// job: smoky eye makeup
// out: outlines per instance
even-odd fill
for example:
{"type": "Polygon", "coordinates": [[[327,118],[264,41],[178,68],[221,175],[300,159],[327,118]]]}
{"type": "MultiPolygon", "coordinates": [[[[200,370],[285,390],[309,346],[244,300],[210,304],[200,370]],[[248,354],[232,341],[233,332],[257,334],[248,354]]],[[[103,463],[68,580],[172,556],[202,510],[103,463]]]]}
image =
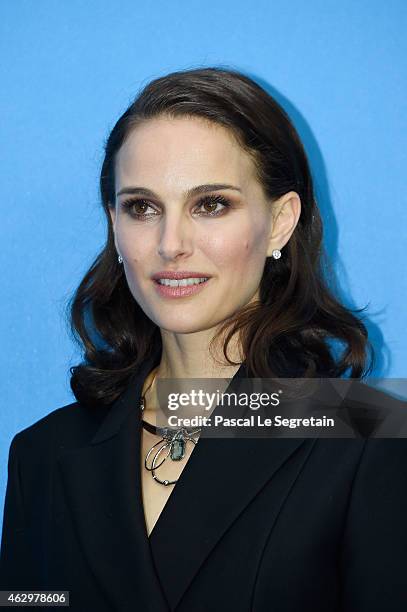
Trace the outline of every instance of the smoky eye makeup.
{"type": "MultiPolygon", "coordinates": [[[[223,195],[219,194],[207,194],[199,198],[192,209],[197,216],[212,217],[223,216],[232,205],[231,201],[223,195]]],[[[132,197],[121,202],[120,206],[129,216],[135,219],[144,220],[150,219],[160,215],[160,209],[154,204],[146,198],[132,197]]]]}

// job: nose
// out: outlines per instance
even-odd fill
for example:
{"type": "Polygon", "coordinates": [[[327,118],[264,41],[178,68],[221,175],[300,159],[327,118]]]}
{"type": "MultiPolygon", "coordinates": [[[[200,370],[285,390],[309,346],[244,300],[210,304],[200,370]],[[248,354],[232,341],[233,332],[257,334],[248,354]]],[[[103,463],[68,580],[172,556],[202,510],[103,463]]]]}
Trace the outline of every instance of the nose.
{"type": "Polygon", "coordinates": [[[192,245],[193,239],[191,227],[184,215],[175,213],[171,214],[167,213],[163,219],[160,234],[160,238],[158,246],[158,254],[164,259],[169,261],[190,255],[193,249],[192,245]]]}

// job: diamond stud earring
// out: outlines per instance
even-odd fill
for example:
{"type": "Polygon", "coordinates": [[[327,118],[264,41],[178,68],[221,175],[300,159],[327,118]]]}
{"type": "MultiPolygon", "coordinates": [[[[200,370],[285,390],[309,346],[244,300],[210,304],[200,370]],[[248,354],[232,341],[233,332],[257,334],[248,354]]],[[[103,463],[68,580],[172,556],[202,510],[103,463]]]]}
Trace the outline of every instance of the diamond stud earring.
{"type": "Polygon", "coordinates": [[[121,264],[123,261],[123,259],[121,255],[118,255],[118,262],[121,264]]]}
{"type": "Polygon", "coordinates": [[[278,249],[274,249],[272,252],[272,257],[275,259],[279,259],[281,256],[281,251],[278,249]]]}

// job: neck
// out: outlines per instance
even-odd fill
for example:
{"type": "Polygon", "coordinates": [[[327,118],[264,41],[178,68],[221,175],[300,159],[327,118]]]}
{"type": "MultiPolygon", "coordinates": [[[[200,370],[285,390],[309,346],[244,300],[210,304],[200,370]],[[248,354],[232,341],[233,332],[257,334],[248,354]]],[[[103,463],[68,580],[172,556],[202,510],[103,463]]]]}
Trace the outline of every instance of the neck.
{"type": "Polygon", "coordinates": [[[238,365],[231,365],[227,363],[223,354],[222,343],[218,341],[210,353],[209,346],[213,335],[207,330],[189,334],[175,334],[161,329],[162,343],[162,354],[160,363],[157,369],[157,377],[168,378],[232,378],[239,368],[243,358],[236,336],[232,338],[228,348],[228,356],[238,365]]]}
{"type": "MultiPolygon", "coordinates": [[[[210,354],[209,347],[210,341],[213,336],[206,331],[189,334],[176,334],[161,330],[162,340],[162,351],[160,364],[145,378],[142,394],[145,398],[145,416],[157,406],[156,383],[157,379],[172,379],[209,378],[232,379],[239,368],[243,359],[239,344],[234,337],[229,344],[228,356],[238,365],[229,365],[224,358],[222,349],[215,345],[210,354]]],[[[222,347],[221,341],[217,344],[222,347]]]]}

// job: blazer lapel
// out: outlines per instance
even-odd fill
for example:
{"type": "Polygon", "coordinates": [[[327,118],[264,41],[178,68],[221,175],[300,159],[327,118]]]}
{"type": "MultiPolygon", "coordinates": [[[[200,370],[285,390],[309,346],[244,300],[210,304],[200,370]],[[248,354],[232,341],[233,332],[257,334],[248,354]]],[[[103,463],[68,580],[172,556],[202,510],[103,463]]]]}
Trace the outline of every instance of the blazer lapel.
{"type": "MultiPolygon", "coordinates": [[[[151,548],[158,573],[171,609],[175,609],[203,563],[228,529],[265,485],[297,449],[305,445],[304,459],[300,463],[300,469],[315,441],[301,439],[217,438],[201,437],[164,508],[150,536],[151,548]]],[[[267,516],[268,524],[272,526],[296,475],[286,479],[283,494],[277,494],[267,516]]],[[[242,365],[229,385],[239,384],[238,379],[247,376],[247,368],[242,365]]],[[[220,414],[219,405],[212,414],[220,414]]]]}
{"type": "Polygon", "coordinates": [[[126,611],[137,609],[155,612],[168,611],[168,605],[155,571],[146,529],[142,499],[140,471],[140,418],[138,404],[144,379],[153,364],[151,360],[143,365],[137,376],[133,378],[125,393],[114,403],[88,446],[63,452],[58,459],[68,505],[83,549],[93,573],[106,597],[114,609],[126,611]]]}

